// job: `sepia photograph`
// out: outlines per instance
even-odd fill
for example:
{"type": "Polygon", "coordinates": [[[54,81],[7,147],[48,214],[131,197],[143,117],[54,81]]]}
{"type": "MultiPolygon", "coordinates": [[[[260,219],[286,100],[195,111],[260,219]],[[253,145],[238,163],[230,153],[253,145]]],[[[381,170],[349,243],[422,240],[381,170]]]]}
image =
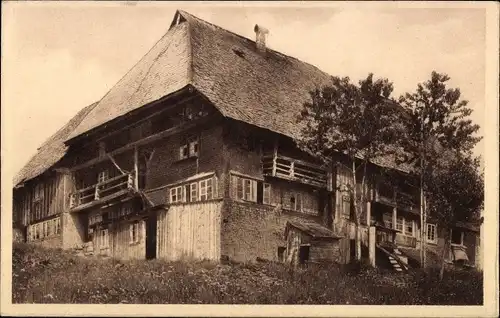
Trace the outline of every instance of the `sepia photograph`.
{"type": "Polygon", "coordinates": [[[233,315],[370,316],[460,316],[493,317],[498,315],[498,79],[498,7],[495,3],[341,2],[301,2],[39,1],[2,1],[2,315],[159,315],[193,315],[174,305],[188,305],[201,316],[233,315]],[[150,304],[165,305],[165,311],[150,309],[150,304]]]}

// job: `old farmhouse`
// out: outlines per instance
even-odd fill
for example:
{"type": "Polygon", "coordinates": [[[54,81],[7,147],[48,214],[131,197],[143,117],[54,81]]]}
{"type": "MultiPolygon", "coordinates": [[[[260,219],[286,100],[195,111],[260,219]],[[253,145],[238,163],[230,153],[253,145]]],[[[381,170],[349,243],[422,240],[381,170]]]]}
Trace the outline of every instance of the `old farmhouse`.
{"type": "MultiPolygon", "coordinates": [[[[255,25],[256,40],[252,41],[181,11],[177,11],[168,31],[144,57],[99,101],[84,108],[40,147],[38,152],[18,174],[14,182],[14,226],[18,239],[47,246],[78,250],[82,253],[127,259],[194,259],[254,261],[258,258],[276,261],[297,262],[348,262],[351,258],[354,235],[349,198],[342,193],[342,186],[350,182],[341,165],[328,166],[298,149],[295,142],[300,128],[295,119],[308,97],[309,90],[329,83],[331,76],[311,65],[265,47],[267,29],[255,25]]],[[[377,264],[403,270],[419,262],[419,246],[425,239],[430,260],[440,255],[444,241],[435,223],[425,223],[426,235],[420,238],[419,192],[374,180],[370,185],[371,201],[365,208],[363,236],[363,253],[377,256],[377,264]]],[[[452,248],[447,254],[451,263],[460,261],[473,266],[479,258],[479,229],[468,224],[458,224],[452,233],[452,248]]],[[[389,157],[376,164],[386,167],[395,167],[389,157]]],[[[403,168],[399,167],[402,179],[407,177],[403,168]]]]}

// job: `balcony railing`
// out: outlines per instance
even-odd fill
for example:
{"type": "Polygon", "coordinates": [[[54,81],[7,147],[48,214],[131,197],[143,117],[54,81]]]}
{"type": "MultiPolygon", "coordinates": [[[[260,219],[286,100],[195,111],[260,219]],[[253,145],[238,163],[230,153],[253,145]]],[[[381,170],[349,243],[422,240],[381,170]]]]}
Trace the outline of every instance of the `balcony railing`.
{"type": "Polygon", "coordinates": [[[280,155],[267,154],[262,157],[264,175],[277,177],[289,180],[296,181],[321,187],[327,187],[327,174],[325,169],[317,165],[300,160],[280,155]]]}
{"type": "Polygon", "coordinates": [[[76,208],[84,205],[88,205],[94,202],[105,201],[106,199],[127,191],[134,188],[134,179],[132,173],[125,174],[122,174],[85,188],[78,190],[70,195],[70,208],[76,208]]]}
{"type": "Polygon", "coordinates": [[[406,235],[400,234],[402,233],[397,233],[395,239],[395,243],[398,245],[414,248],[416,248],[417,245],[417,241],[416,237],[406,235]]]}

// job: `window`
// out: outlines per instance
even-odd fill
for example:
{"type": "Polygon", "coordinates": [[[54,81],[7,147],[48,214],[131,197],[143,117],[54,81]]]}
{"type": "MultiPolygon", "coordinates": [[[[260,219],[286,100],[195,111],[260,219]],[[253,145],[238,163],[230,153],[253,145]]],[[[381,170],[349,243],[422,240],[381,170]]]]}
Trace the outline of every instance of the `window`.
{"type": "Polygon", "coordinates": [[[237,176],[233,176],[233,182],[236,183],[236,198],[241,200],[253,202],[257,202],[257,181],[255,180],[250,179],[237,176]]]}
{"type": "Polygon", "coordinates": [[[103,229],[100,231],[99,240],[99,249],[101,250],[109,248],[109,240],[108,229],[103,229]]]}
{"type": "Polygon", "coordinates": [[[108,170],[104,170],[100,172],[99,171],[98,178],[98,183],[101,183],[105,181],[109,178],[109,174],[108,170]]]}
{"type": "Polygon", "coordinates": [[[130,238],[130,244],[138,243],[139,241],[139,234],[140,226],[139,222],[134,222],[136,223],[130,224],[129,228],[130,238]]]}
{"type": "Polygon", "coordinates": [[[179,186],[170,189],[170,203],[185,202],[185,192],[183,191],[184,187],[183,186],[179,186]]]}
{"type": "Polygon", "coordinates": [[[405,232],[404,230],[405,235],[409,236],[413,236],[414,235],[413,230],[413,221],[411,220],[405,220],[404,225],[405,223],[405,232]]]}
{"type": "Polygon", "coordinates": [[[198,183],[191,183],[190,186],[190,200],[191,202],[195,202],[198,201],[198,183]]]}
{"type": "Polygon", "coordinates": [[[464,232],[457,229],[452,229],[451,232],[451,244],[456,245],[465,245],[463,244],[464,240],[464,232]]]}
{"type": "Polygon", "coordinates": [[[179,149],[179,156],[181,160],[184,159],[191,157],[195,157],[199,155],[199,141],[198,137],[192,136],[188,138],[182,143],[182,144],[179,149]]]}
{"type": "Polygon", "coordinates": [[[120,216],[128,215],[132,213],[132,205],[130,204],[123,204],[120,209],[120,216]]]}
{"type": "Polygon", "coordinates": [[[437,243],[436,226],[435,224],[427,224],[426,227],[426,238],[427,242],[436,243],[437,243]]]}
{"type": "Polygon", "coordinates": [[[341,197],[342,213],[343,217],[349,219],[351,215],[351,199],[349,195],[342,195],[341,197]]]}
{"type": "Polygon", "coordinates": [[[263,183],[263,198],[262,202],[265,204],[271,204],[271,185],[268,183],[263,183]]]}
{"type": "Polygon", "coordinates": [[[294,210],[295,211],[302,211],[303,207],[302,193],[292,193],[290,197],[290,206],[289,204],[290,209],[294,210]]]}
{"type": "Polygon", "coordinates": [[[41,239],[54,236],[55,235],[60,234],[60,217],[53,219],[45,221],[28,226],[28,240],[32,241],[41,239]]]}
{"type": "Polygon", "coordinates": [[[93,225],[99,223],[103,221],[102,219],[102,215],[98,213],[97,213],[89,216],[89,225],[93,225]]]}
{"type": "Polygon", "coordinates": [[[199,199],[200,201],[204,201],[210,199],[212,199],[212,179],[207,179],[199,182],[199,199]]]}
{"type": "Polygon", "coordinates": [[[404,232],[404,226],[405,222],[404,218],[400,217],[397,217],[396,223],[396,227],[395,229],[400,232],[404,232]]]}

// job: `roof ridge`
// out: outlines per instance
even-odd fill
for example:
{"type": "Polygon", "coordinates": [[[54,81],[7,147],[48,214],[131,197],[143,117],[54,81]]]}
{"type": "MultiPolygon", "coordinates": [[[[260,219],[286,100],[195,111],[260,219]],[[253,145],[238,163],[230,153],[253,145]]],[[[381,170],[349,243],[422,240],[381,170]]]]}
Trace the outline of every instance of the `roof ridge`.
{"type": "MultiPolygon", "coordinates": [[[[186,11],[182,10],[176,10],[181,14],[185,14],[192,18],[221,30],[229,33],[235,36],[251,43],[256,43],[255,41],[240,34],[239,34],[215,24],[200,18],[186,11]]],[[[292,59],[298,62],[306,64],[311,67],[312,67],[325,74],[331,77],[332,75],[329,74],[322,70],[317,66],[305,61],[301,60],[298,58],[284,53],[268,47],[267,46],[266,50],[276,54],[282,56],[286,58],[292,59]]]]}

